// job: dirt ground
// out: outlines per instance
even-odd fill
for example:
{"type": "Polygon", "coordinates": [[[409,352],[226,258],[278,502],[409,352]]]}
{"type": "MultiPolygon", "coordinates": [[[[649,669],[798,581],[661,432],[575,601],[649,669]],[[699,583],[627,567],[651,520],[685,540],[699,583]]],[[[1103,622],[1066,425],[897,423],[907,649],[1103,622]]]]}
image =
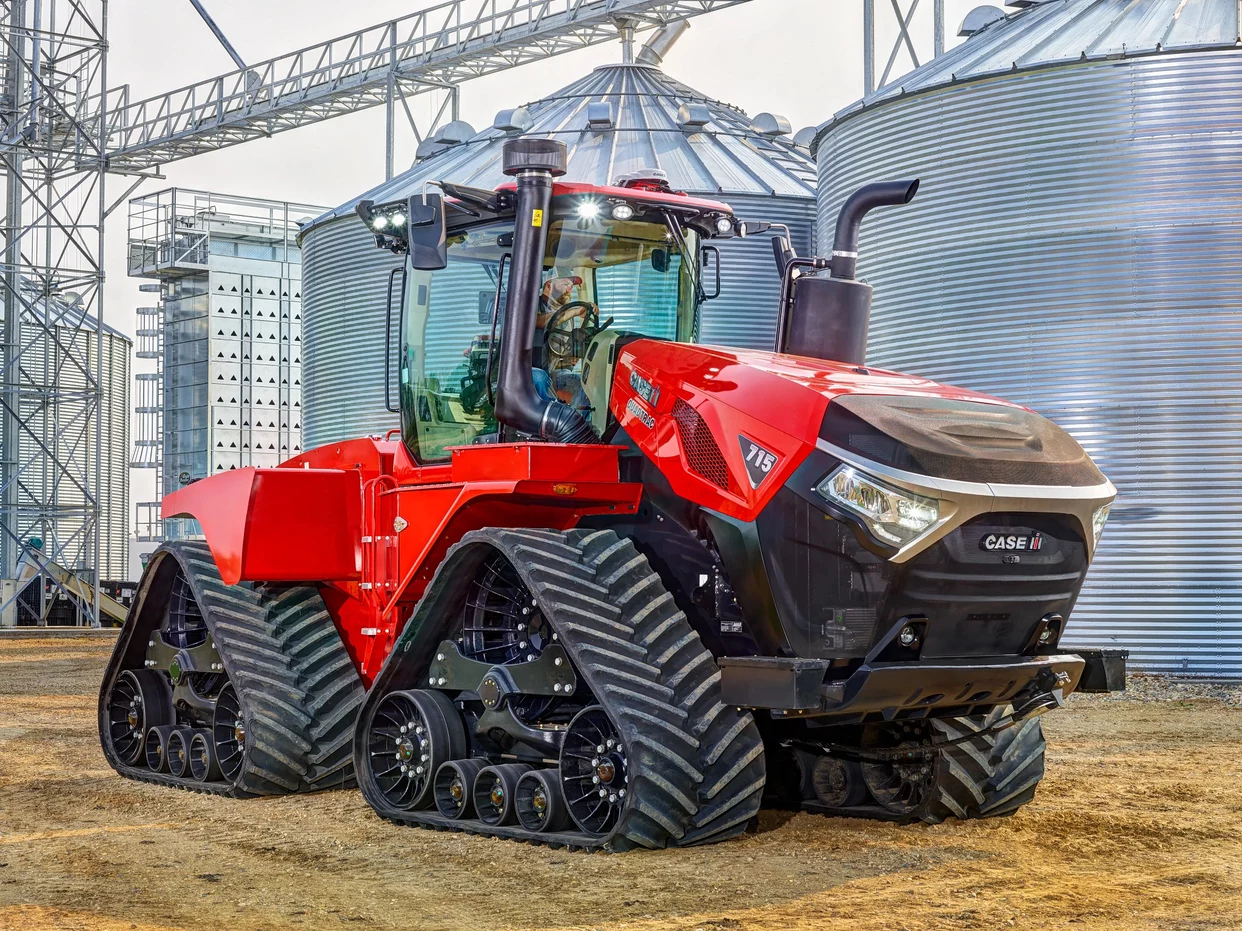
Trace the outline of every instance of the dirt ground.
{"type": "Polygon", "coordinates": [[[1048,774],[1034,803],[1009,820],[913,827],[765,811],[758,834],[711,848],[615,856],[574,854],[467,836],[394,827],[375,818],[356,791],[272,800],[224,801],[120,780],[105,764],[95,734],[96,690],[111,642],[109,640],[0,640],[0,929],[138,931],[312,928],[437,929],[631,929],[635,931],[742,931],[746,929],[1109,929],[1242,929],[1242,710],[1206,691],[1140,688],[1127,699],[1075,697],[1067,709],[1045,718],[1050,745],[1048,774]]]}

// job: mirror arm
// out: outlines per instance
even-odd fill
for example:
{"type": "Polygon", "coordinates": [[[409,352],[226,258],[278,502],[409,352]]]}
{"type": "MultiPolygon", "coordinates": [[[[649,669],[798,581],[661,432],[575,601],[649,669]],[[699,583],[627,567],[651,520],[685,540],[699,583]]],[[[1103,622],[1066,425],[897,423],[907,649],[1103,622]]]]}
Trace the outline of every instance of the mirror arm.
{"type": "Polygon", "coordinates": [[[390,412],[399,412],[400,407],[392,404],[391,393],[392,303],[395,279],[398,273],[402,275],[401,297],[403,306],[406,276],[405,262],[400,265],[395,266],[389,271],[386,304],[384,372],[384,385],[385,407],[390,412]]]}
{"type": "Polygon", "coordinates": [[[494,393],[492,385],[492,368],[498,318],[503,287],[505,268],[511,257],[511,253],[505,253],[501,258],[498,268],[496,289],[494,298],[487,357],[485,371],[485,384],[488,401],[494,411],[495,403],[494,393]]]}

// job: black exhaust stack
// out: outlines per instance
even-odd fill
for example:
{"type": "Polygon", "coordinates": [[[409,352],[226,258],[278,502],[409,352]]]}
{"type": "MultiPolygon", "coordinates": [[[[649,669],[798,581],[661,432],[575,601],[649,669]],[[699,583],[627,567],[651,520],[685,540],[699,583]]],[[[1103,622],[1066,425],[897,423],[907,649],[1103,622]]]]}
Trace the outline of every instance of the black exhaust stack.
{"type": "Polygon", "coordinates": [[[517,196],[513,253],[502,335],[495,412],[498,421],[521,433],[559,443],[599,443],[599,439],[586,418],[564,402],[544,400],[535,389],[532,375],[535,328],[541,290],[543,258],[546,247],[553,179],[567,173],[566,144],[557,140],[532,138],[507,141],[503,148],[503,173],[516,178],[517,196]]]}
{"type": "Polygon", "coordinates": [[[788,320],[778,337],[777,351],[856,365],[865,363],[873,287],[856,279],[859,228],[865,215],[876,207],[908,204],[918,191],[919,180],[871,183],[860,188],[848,198],[838,214],[829,276],[804,275],[792,283],[792,306],[787,309],[788,320]]]}

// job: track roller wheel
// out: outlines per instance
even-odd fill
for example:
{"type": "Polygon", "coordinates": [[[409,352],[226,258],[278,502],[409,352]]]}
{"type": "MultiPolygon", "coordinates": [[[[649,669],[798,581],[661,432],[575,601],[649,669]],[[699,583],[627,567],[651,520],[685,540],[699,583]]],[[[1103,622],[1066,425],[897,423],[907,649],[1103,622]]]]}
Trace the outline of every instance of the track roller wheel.
{"type": "Polygon", "coordinates": [[[564,737],[560,758],[560,775],[570,817],[579,828],[588,834],[603,835],[611,831],[618,821],[626,801],[628,785],[628,754],[618,733],[603,708],[595,704],[580,711],[570,723],[564,737]]]}
{"type": "Polygon", "coordinates": [[[168,770],[173,776],[184,777],[190,775],[190,743],[195,732],[189,728],[181,727],[173,731],[168,737],[166,755],[168,766],[168,770]]]}
{"type": "Polygon", "coordinates": [[[190,775],[198,782],[211,782],[221,779],[221,770],[217,758],[216,745],[212,730],[201,729],[194,731],[190,743],[190,775]]]}
{"type": "Polygon", "coordinates": [[[517,784],[514,806],[519,823],[528,830],[541,833],[562,831],[569,823],[569,815],[558,772],[554,769],[531,770],[521,776],[517,784]]]}
{"type": "Polygon", "coordinates": [[[175,724],[154,726],[148,730],[145,742],[145,758],[148,768],[155,773],[169,773],[169,764],[168,755],[170,736],[179,729],[175,724]]]}
{"type": "Polygon", "coordinates": [[[144,760],[146,735],[151,728],[172,723],[175,719],[170,688],[167,679],[151,669],[125,670],[118,677],[109,695],[107,703],[108,723],[108,737],[115,752],[128,765],[139,765],[144,760]]]}
{"type": "Polygon", "coordinates": [[[473,788],[479,772],[487,765],[485,760],[470,759],[445,762],[436,770],[434,782],[434,793],[436,808],[443,816],[456,820],[467,819],[474,816],[473,788]]]}
{"type": "Polygon", "coordinates": [[[433,776],[442,764],[463,755],[467,748],[465,731],[458,712],[442,693],[423,690],[396,691],[386,696],[376,711],[373,725],[368,735],[366,770],[363,775],[391,806],[403,810],[416,810],[430,807],[433,801],[433,776]]]}
{"type": "Polygon", "coordinates": [[[489,825],[507,825],[516,822],[515,799],[519,779],[531,769],[527,764],[503,764],[482,768],[476,777],[473,789],[474,806],[480,820],[489,825]]]}

